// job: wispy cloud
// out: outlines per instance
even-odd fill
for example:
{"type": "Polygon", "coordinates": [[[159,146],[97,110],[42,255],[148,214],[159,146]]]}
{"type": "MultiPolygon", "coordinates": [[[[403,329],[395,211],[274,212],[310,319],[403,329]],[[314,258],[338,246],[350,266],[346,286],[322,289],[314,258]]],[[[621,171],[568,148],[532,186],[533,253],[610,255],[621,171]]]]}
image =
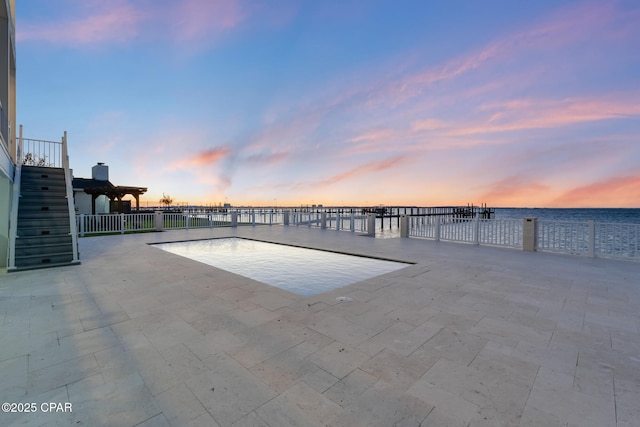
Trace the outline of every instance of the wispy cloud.
{"type": "Polygon", "coordinates": [[[571,189],[562,194],[552,201],[552,206],[610,207],[622,207],[629,206],[629,200],[635,201],[635,207],[640,206],[640,175],[615,176],[607,179],[571,189]]]}
{"type": "Polygon", "coordinates": [[[127,0],[114,0],[109,2],[90,2],[88,6],[79,7],[79,16],[66,18],[62,21],[34,22],[23,22],[17,27],[16,34],[17,41],[44,41],[54,44],[85,45],[96,44],[107,42],[115,42],[119,43],[133,39],[138,35],[140,25],[145,19],[144,13],[127,0]]]}
{"type": "Polygon", "coordinates": [[[261,25],[260,22],[267,22],[267,25],[282,25],[293,16],[290,12],[292,8],[284,6],[265,8],[258,4],[241,0],[185,0],[177,1],[162,0],[152,1],[112,0],[107,2],[79,0],[68,5],[65,16],[62,20],[48,20],[44,22],[21,22],[17,29],[17,41],[42,41],[57,45],[88,46],[130,42],[134,40],[159,40],[168,41],[190,49],[213,44],[230,32],[247,25],[261,25]],[[263,18],[256,23],[259,17],[263,18]]]}
{"type": "Polygon", "coordinates": [[[560,100],[538,99],[520,99],[480,106],[479,110],[486,115],[481,123],[459,124],[453,129],[446,131],[446,135],[467,135],[525,130],[554,128],[589,122],[593,122],[612,119],[626,119],[640,116],[640,102],[634,100],[619,100],[629,95],[620,93],[615,100],[592,98],[576,98],[560,100]]]}
{"type": "Polygon", "coordinates": [[[490,205],[507,207],[514,206],[530,206],[532,200],[548,199],[551,189],[549,186],[540,182],[531,181],[531,177],[520,175],[511,175],[490,184],[486,186],[486,191],[479,195],[480,201],[490,201],[490,205]]]}
{"type": "MultiPolygon", "coordinates": [[[[172,12],[171,29],[178,42],[198,40],[211,36],[213,33],[227,31],[239,25],[246,17],[247,11],[243,10],[243,6],[241,2],[237,0],[183,0],[179,2],[172,2],[174,5],[172,12]]],[[[163,15],[162,19],[167,19],[163,15]]]]}
{"type": "Polygon", "coordinates": [[[329,186],[340,182],[375,173],[394,168],[407,160],[406,156],[400,155],[380,160],[371,161],[352,168],[323,180],[319,181],[316,185],[321,186],[329,186]]]}
{"type": "Polygon", "coordinates": [[[216,147],[200,151],[192,156],[175,161],[168,165],[166,169],[171,171],[179,169],[189,169],[195,167],[195,168],[204,166],[208,166],[212,164],[217,163],[227,158],[231,155],[232,151],[229,147],[224,146],[220,147],[216,147]]]}

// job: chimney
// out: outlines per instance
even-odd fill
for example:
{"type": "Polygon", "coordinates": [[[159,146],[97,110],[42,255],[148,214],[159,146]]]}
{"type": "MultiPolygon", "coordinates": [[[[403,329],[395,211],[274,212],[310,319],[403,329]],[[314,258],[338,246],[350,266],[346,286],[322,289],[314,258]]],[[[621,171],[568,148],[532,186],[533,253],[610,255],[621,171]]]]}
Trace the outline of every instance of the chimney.
{"type": "Polygon", "coordinates": [[[109,179],[109,173],[108,166],[101,162],[98,162],[97,165],[93,166],[92,169],[92,179],[102,181],[108,181],[109,179]]]}

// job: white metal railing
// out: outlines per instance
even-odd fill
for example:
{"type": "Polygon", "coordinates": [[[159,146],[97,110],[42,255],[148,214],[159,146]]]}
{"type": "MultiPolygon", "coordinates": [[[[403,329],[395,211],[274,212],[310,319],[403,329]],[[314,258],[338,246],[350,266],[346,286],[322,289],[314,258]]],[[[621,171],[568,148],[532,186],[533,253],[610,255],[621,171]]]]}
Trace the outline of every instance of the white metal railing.
{"type": "Polygon", "coordinates": [[[155,221],[155,214],[151,213],[143,213],[141,214],[111,214],[89,215],[80,214],[76,216],[76,226],[80,236],[84,236],[88,234],[117,233],[135,232],[151,230],[155,230],[156,226],[155,221]]]}
{"type": "Polygon", "coordinates": [[[453,220],[436,216],[413,216],[407,218],[409,231],[407,236],[447,241],[498,246],[522,247],[522,220],[495,220],[475,218],[461,218],[453,220]]]}
{"type": "Polygon", "coordinates": [[[17,158],[17,162],[28,166],[36,166],[60,168],[64,168],[65,155],[62,142],[41,140],[34,139],[20,138],[20,147],[21,156],[17,158]]]}
{"type": "Polygon", "coordinates": [[[319,212],[248,209],[240,209],[221,212],[202,212],[196,211],[174,212],[161,212],[162,224],[157,223],[156,213],[122,214],[76,215],[76,227],[80,235],[135,232],[153,230],[161,230],[203,228],[226,227],[232,226],[234,218],[236,225],[280,225],[285,223],[285,217],[288,217],[288,225],[303,227],[311,227],[356,232],[367,232],[367,216],[353,213],[334,214],[330,215],[319,212]]]}
{"type": "MultiPolygon", "coordinates": [[[[559,221],[543,221],[535,221],[535,250],[582,255],[640,260],[640,224],[610,223],[559,221]]],[[[439,217],[410,216],[406,218],[408,229],[407,236],[446,241],[450,241],[481,245],[490,245],[523,248],[523,220],[508,220],[469,218],[456,219],[452,222],[443,222],[439,217]]]]}
{"type": "Polygon", "coordinates": [[[479,223],[479,244],[499,246],[504,246],[518,248],[522,248],[523,234],[522,220],[498,220],[482,219],[478,221],[479,223]]]}
{"type": "Polygon", "coordinates": [[[574,254],[589,254],[590,250],[588,226],[587,222],[557,221],[542,221],[537,221],[537,234],[536,249],[542,251],[560,252],[574,254]]]}
{"type": "Polygon", "coordinates": [[[201,213],[185,211],[181,213],[164,213],[163,215],[164,229],[179,229],[202,228],[211,228],[216,227],[229,226],[231,221],[231,213],[201,213]]]}
{"type": "Polygon", "coordinates": [[[610,257],[619,257],[636,259],[640,259],[640,224],[614,223],[594,223],[593,227],[594,243],[593,248],[595,256],[610,257]]]}
{"type": "Polygon", "coordinates": [[[170,213],[164,212],[161,217],[161,224],[157,223],[156,213],[113,214],[108,214],[90,215],[80,214],[76,216],[76,222],[78,231],[81,237],[89,234],[108,234],[157,230],[168,229],[208,228],[230,226],[231,222],[231,213],[223,213],[195,214],[185,212],[183,213],[170,213]]]}
{"type": "Polygon", "coordinates": [[[349,212],[345,212],[326,210],[320,211],[293,211],[289,213],[289,224],[300,227],[312,227],[339,231],[362,232],[367,232],[367,215],[357,214],[353,211],[349,212]]]}

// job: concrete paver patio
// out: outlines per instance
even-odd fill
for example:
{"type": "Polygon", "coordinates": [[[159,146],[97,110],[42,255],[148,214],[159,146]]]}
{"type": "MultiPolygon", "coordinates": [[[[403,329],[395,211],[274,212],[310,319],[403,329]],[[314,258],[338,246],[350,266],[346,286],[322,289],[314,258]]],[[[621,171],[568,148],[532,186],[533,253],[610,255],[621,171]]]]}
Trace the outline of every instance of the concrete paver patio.
{"type": "Polygon", "coordinates": [[[410,239],[374,239],[345,232],[278,226],[192,230],[80,239],[82,265],[0,275],[0,402],[35,404],[35,413],[0,413],[0,425],[149,426],[549,426],[639,426],[640,417],[640,265],[635,263],[410,239]],[[303,297],[154,248],[146,243],[228,236],[232,235],[416,262],[406,268],[316,296],[303,297]],[[44,412],[42,403],[71,403],[73,412],[44,412]],[[337,302],[339,296],[351,296],[351,302],[337,302]]]}

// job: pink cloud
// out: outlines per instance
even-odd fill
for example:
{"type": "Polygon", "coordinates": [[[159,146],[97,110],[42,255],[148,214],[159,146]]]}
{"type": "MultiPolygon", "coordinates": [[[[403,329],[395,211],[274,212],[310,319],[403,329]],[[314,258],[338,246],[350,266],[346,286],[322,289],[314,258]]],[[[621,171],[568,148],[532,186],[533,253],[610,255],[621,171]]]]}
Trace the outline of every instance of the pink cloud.
{"type": "MultiPolygon", "coordinates": [[[[521,31],[499,38],[485,46],[450,60],[444,64],[432,66],[417,72],[405,72],[400,70],[392,81],[375,88],[362,89],[367,92],[366,106],[398,106],[416,98],[439,83],[455,79],[476,70],[486,68],[500,60],[507,60],[537,51],[559,51],[569,45],[598,38],[619,38],[620,29],[618,22],[625,22],[625,35],[638,34],[637,26],[632,25],[626,11],[618,10],[614,2],[591,2],[567,7],[553,14],[544,20],[521,31]]],[[[498,82],[492,82],[493,86],[501,84],[498,82]]]]}
{"type": "Polygon", "coordinates": [[[285,160],[289,157],[288,153],[281,152],[279,153],[267,153],[253,154],[246,157],[245,160],[246,162],[260,166],[268,166],[283,162],[285,160]]]}
{"type": "Polygon", "coordinates": [[[488,118],[468,125],[459,124],[445,132],[446,135],[455,136],[538,129],[555,128],[583,123],[614,119],[622,119],[640,116],[640,102],[635,101],[636,97],[628,100],[612,100],[600,98],[575,98],[560,100],[514,100],[482,106],[478,110],[487,112],[488,118]]]}
{"type": "Polygon", "coordinates": [[[22,22],[17,27],[17,41],[43,41],[55,44],[70,45],[89,45],[126,42],[139,38],[168,38],[178,44],[191,48],[195,45],[208,45],[215,42],[225,34],[233,31],[246,24],[249,19],[261,18],[259,23],[266,22],[265,26],[274,25],[281,25],[292,18],[291,7],[274,7],[268,8],[242,0],[202,0],[158,1],[111,0],[107,2],[97,1],[77,2],[76,9],[70,8],[64,20],[40,22],[22,22]]]}
{"type": "Polygon", "coordinates": [[[57,44],[83,45],[100,43],[108,41],[115,42],[122,42],[137,37],[140,22],[144,20],[144,15],[125,0],[115,0],[107,3],[93,3],[101,6],[86,11],[86,16],[68,19],[62,22],[32,23],[20,23],[16,31],[17,41],[42,40],[57,44]]]}
{"type": "Polygon", "coordinates": [[[320,182],[320,185],[330,185],[360,176],[383,171],[394,167],[407,160],[406,156],[401,155],[381,160],[369,162],[348,170],[339,174],[334,175],[320,182]]]}
{"type": "Polygon", "coordinates": [[[217,147],[201,151],[192,156],[174,162],[168,166],[167,170],[188,169],[195,167],[205,166],[219,162],[231,155],[231,149],[228,147],[217,147]]]}
{"type": "Polygon", "coordinates": [[[628,175],[626,176],[616,176],[597,182],[571,189],[562,194],[551,202],[553,206],[574,207],[636,207],[640,206],[640,175],[628,175]]]}
{"type": "Polygon", "coordinates": [[[243,8],[241,2],[237,0],[181,0],[183,1],[173,3],[171,10],[170,16],[163,16],[162,19],[171,23],[172,30],[178,42],[198,40],[205,39],[213,34],[230,30],[239,25],[246,17],[247,12],[243,8]]]}
{"type": "Polygon", "coordinates": [[[391,139],[394,134],[393,130],[387,129],[376,129],[368,131],[363,133],[349,139],[350,142],[356,142],[354,143],[365,141],[372,141],[387,140],[391,139]]]}
{"type": "Polygon", "coordinates": [[[548,198],[551,188],[544,184],[531,180],[531,178],[519,175],[510,176],[488,185],[486,191],[480,195],[480,199],[493,206],[502,206],[506,207],[515,206],[529,206],[539,200],[544,200],[548,198]]]}
{"type": "Polygon", "coordinates": [[[445,121],[437,119],[431,118],[420,120],[413,123],[412,128],[413,131],[428,131],[441,129],[449,126],[445,121]]]}

